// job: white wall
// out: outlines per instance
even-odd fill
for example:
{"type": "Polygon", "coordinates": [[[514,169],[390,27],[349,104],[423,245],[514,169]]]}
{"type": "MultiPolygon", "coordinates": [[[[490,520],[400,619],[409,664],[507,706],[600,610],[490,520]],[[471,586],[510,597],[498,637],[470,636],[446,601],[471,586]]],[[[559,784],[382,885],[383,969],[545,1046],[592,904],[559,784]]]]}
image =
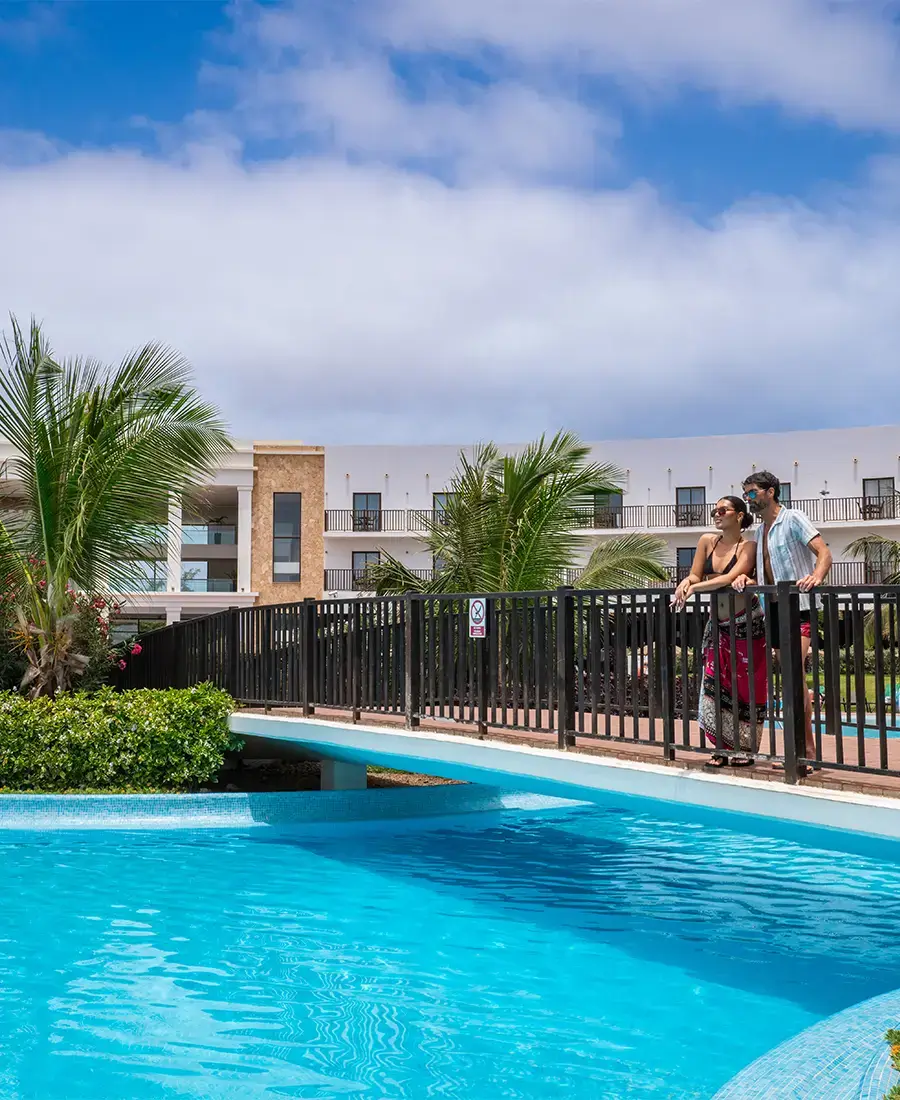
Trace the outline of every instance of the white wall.
{"type": "MultiPolygon", "coordinates": [[[[665,439],[603,441],[591,444],[595,460],[614,463],[624,471],[627,501],[633,504],[673,504],[677,486],[704,485],[709,499],[739,490],[742,479],[756,469],[770,469],[783,481],[790,481],[793,499],[816,497],[826,486],[831,496],[861,496],[864,477],[894,477],[900,489],[900,426],[783,433],[665,439]]],[[[443,446],[342,446],[326,448],[326,502],[328,508],[351,508],[353,492],[381,492],[383,508],[430,508],[432,493],[443,491],[457,465],[460,447],[443,446]]],[[[729,410],[723,406],[723,421],[729,410]]]]}

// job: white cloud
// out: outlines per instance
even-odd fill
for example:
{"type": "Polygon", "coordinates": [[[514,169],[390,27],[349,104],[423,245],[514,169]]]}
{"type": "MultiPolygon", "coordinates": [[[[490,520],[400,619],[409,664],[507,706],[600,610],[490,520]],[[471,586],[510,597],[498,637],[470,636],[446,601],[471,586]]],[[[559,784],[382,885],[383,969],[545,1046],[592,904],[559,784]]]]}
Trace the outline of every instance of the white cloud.
{"type": "Polygon", "coordinates": [[[828,0],[488,0],[380,0],[373,21],[379,32],[397,45],[419,49],[455,49],[464,54],[486,46],[504,51],[526,63],[563,62],[581,71],[612,75],[640,89],[663,90],[684,85],[706,88],[740,103],[776,103],[799,115],[828,118],[844,126],[896,130],[900,127],[900,68],[892,5],[879,2],[836,4],[828,0]]]}
{"type": "Polygon", "coordinates": [[[647,187],[591,193],[499,181],[461,189],[388,168],[306,159],[247,169],[220,155],[165,163],[127,154],[96,153],[0,172],[0,210],[5,211],[0,303],[24,316],[38,314],[58,348],[112,358],[148,338],[170,341],[194,360],[205,393],[222,404],[239,434],[331,441],[516,439],[565,424],[593,438],[614,434],[731,432],[742,428],[890,420],[900,394],[900,228],[896,209],[863,192],[822,211],[775,201],[732,209],[712,228],[699,225],[666,205],[647,187]]]}
{"type": "Polygon", "coordinates": [[[619,133],[619,125],[606,110],[589,109],[562,91],[509,79],[486,83],[424,71],[424,88],[415,95],[392,68],[386,41],[366,33],[364,24],[350,20],[333,36],[312,11],[252,6],[237,7],[232,41],[236,64],[204,67],[205,82],[234,95],[231,109],[202,119],[245,139],[275,139],[352,159],[416,165],[450,180],[469,181],[496,175],[574,181],[592,178],[611,163],[611,148],[619,133]]]}

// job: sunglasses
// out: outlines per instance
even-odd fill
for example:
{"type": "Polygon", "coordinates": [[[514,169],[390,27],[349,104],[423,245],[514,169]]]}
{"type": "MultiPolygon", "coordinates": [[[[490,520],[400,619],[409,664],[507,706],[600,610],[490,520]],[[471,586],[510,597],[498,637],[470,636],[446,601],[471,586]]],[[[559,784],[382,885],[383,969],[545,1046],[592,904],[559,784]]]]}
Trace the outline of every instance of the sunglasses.
{"type": "Polygon", "coordinates": [[[742,493],[742,495],[744,500],[748,501],[752,501],[756,499],[759,495],[759,490],[753,490],[742,493]]]}
{"type": "Polygon", "coordinates": [[[711,514],[713,519],[721,517],[726,515],[735,511],[734,509],[721,507],[712,509],[711,514]]]}

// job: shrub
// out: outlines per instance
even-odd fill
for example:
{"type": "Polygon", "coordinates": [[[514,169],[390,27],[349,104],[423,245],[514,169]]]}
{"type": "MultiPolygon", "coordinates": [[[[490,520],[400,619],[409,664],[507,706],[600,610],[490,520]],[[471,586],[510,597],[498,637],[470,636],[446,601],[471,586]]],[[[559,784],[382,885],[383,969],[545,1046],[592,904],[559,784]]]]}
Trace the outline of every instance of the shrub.
{"type": "Polygon", "coordinates": [[[117,693],[106,687],[94,693],[69,693],[29,700],[16,693],[0,693],[0,787],[23,791],[126,790],[176,790],[190,788],[212,780],[221,769],[226,750],[240,748],[242,743],[229,731],[228,718],[234,703],[228,694],[210,684],[182,690],[139,690],[117,693]]]}

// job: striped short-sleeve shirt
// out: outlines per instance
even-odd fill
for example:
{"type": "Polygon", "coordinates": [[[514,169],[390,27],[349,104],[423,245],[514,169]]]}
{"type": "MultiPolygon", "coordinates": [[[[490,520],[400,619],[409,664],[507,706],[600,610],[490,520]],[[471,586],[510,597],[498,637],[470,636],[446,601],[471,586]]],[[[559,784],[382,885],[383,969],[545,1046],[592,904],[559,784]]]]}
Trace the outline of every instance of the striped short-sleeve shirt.
{"type": "MultiPolygon", "coordinates": [[[[815,554],[810,548],[809,543],[818,536],[819,532],[804,512],[782,506],[768,533],[768,546],[771,574],[776,584],[780,582],[796,582],[814,571],[817,559],[815,554]]],[[[764,562],[764,530],[759,530],[757,537],[757,583],[766,584],[764,562]]],[[[809,596],[800,595],[800,605],[801,609],[810,609],[809,596]]]]}

